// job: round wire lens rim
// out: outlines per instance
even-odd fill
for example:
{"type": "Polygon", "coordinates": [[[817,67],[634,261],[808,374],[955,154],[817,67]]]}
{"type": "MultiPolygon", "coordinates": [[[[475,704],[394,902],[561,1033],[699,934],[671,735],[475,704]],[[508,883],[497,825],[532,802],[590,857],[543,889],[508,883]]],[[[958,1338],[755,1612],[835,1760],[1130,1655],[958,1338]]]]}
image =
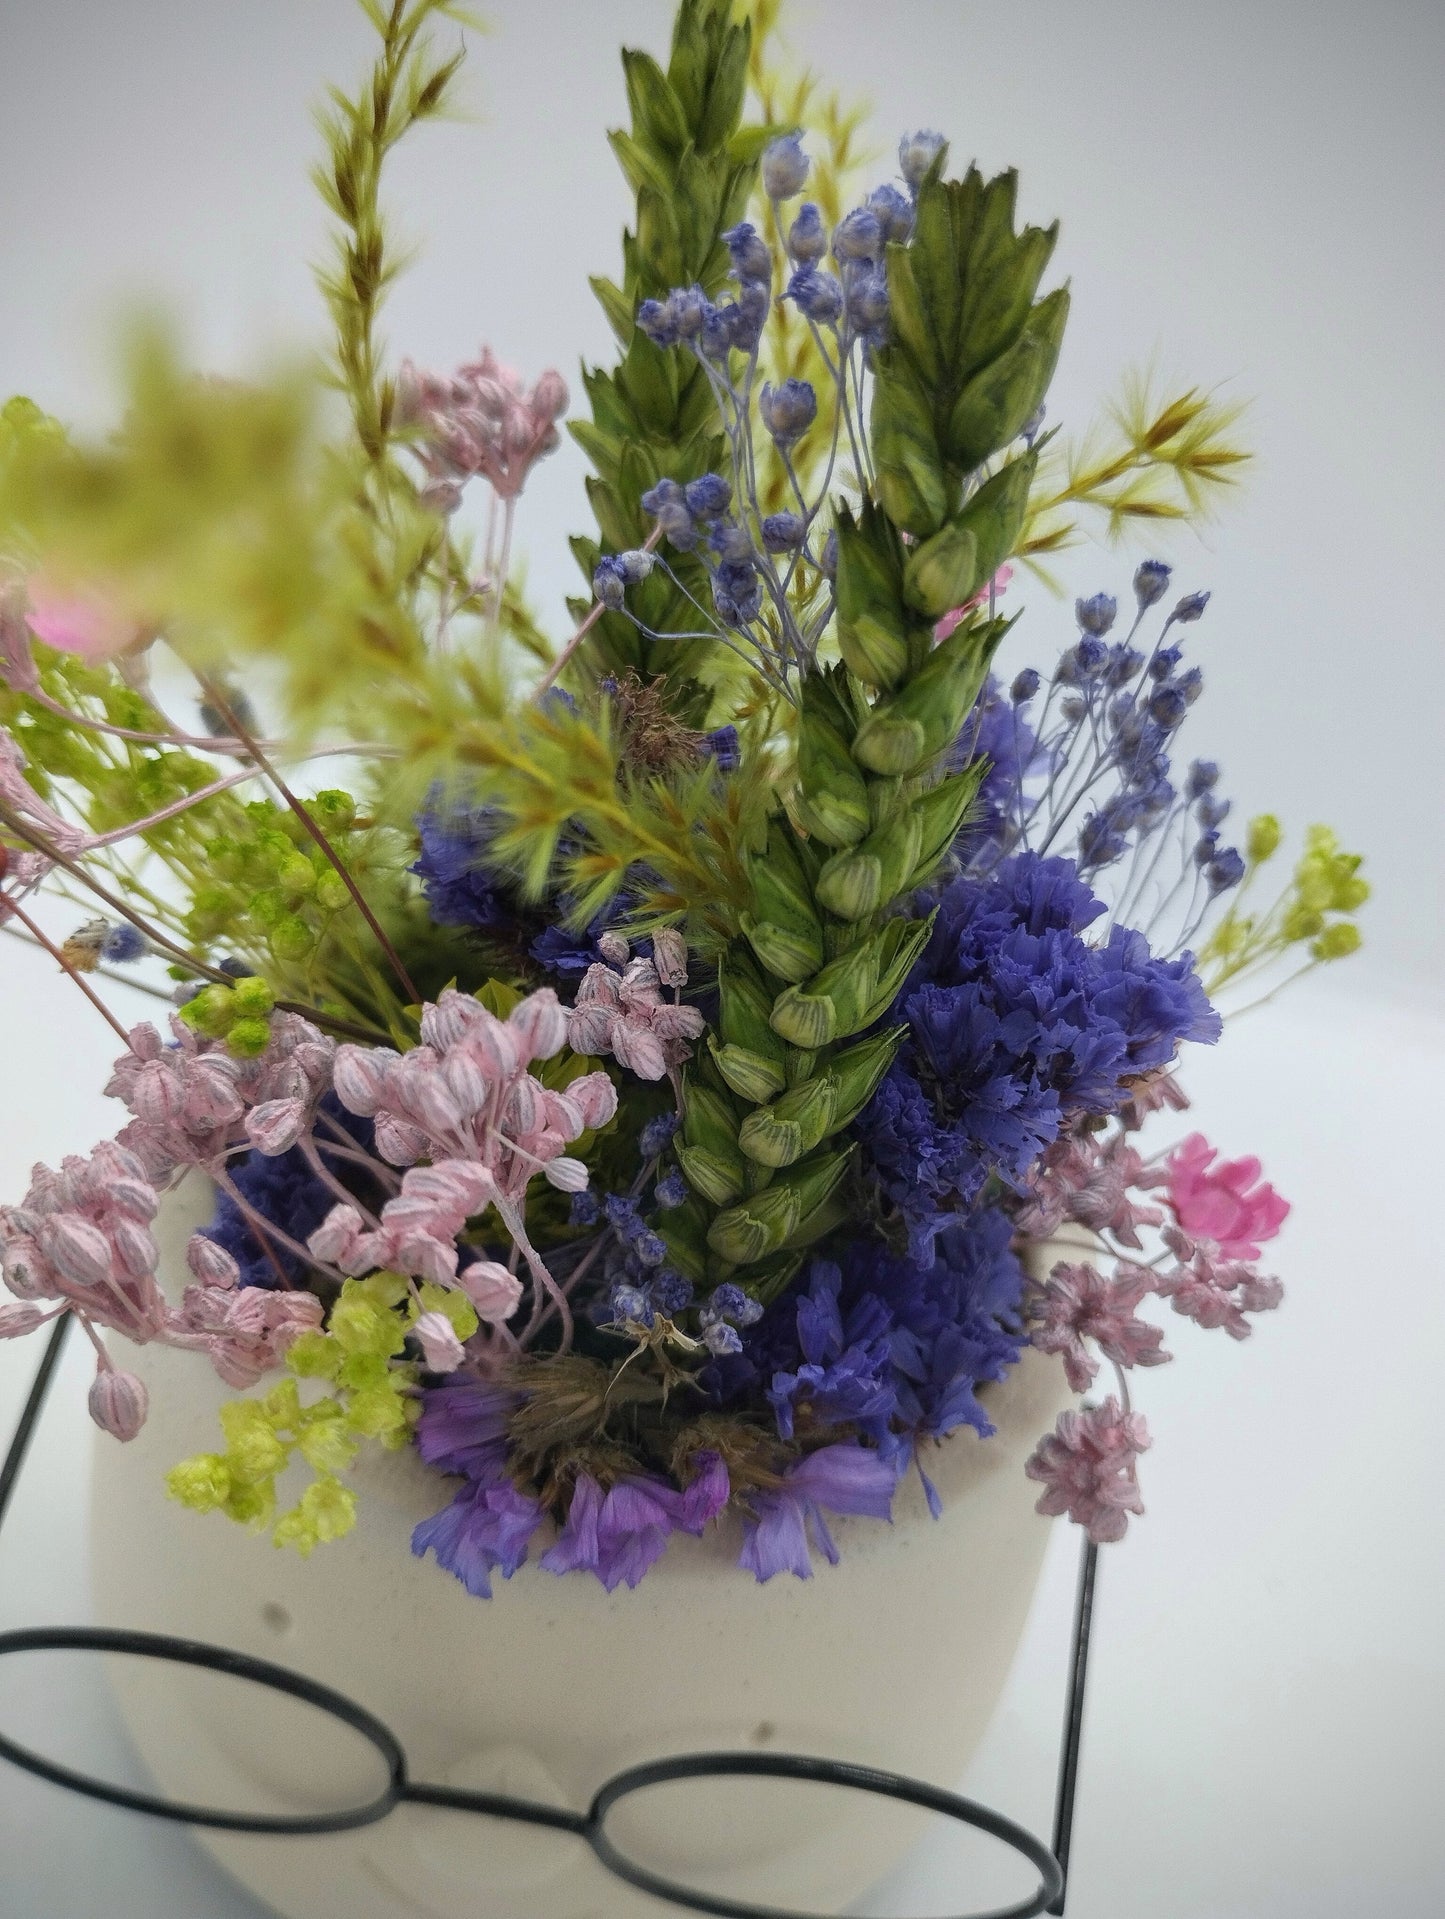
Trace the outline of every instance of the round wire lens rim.
{"type": "Polygon", "coordinates": [[[215,1672],[254,1683],[271,1691],[294,1698],[332,1717],[366,1739],[386,1766],[387,1784],[380,1794],[363,1804],[333,1812],[302,1814],[253,1814],[195,1805],[127,1788],[77,1771],[23,1747],[0,1730],[0,1757],[45,1780],[90,1798],[166,1820],[214,1830],[279,1835],[314,1835],[351,1830],[373,1824],[387,1816],[406,1793],[405,1753],[392,1730],[349,1697],[296,1672],[237,1651],[167,1635],[104,1628],[29,1628],[0,1633],[0,1655],[47,1651],[80,1651],[127,1655],[215,1672]]]}
{"type": "Polygon", "coordinates": [[[783,1908],[706,1894],[635,1863],[611,1841],[605,1830],[607,1815],[620,1801],[643,1790],[679,1780],[730,1777],[763,1777],[831,1785],[909,1804],[991,1835],[1027,1859],[1041,1875],[1039,1889],[1030,1897],[1008,1906],[962,1916],[958,1919],[1034,1919],[1058,1901],[1064,1889],[1064,1873],[1055,1855],[1026,1829],[979,1803],[905,1776],[870,1767],[800,1755],[717,1752],[686,1755],[645,1763],[618,1774],[598,1789],[587,1815],[586,1837],[595,1855],[613,1874],[649,1894],[718,1919],[820,1919],[783,1908]]]}

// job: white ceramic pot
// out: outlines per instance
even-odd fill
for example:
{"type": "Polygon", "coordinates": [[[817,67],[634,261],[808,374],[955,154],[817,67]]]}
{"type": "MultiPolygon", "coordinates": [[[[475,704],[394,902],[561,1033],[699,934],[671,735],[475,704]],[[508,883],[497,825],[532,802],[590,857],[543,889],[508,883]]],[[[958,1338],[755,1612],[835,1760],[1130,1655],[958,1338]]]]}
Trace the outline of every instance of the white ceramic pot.
{"type": "MultiPolygon", "coordinates": [[[[197,1356],[150,1348],[133,1360],[150,1384],[153,1410],[142,1434],[125,1447],[98,1435],[93,1522],[94,1603],[99,1623],[188,1636],[289,1666],[355,1698],[400,1737],[414,1779],[585,1808],[600,1783],[622,1768],[675,1752],[723,1749],[806,1753],[870,1763],[950,1786],[961,1776],[991,1717],[1023,1629],[1049,1533],[1021,1464],[1068,1396],[1057,1362],[1032,1353],[987,1400],[998,1436],[954,1435],[929,1461],[945,1512],[930,1518],[915,1475],[899,1489],[894,1524],[847,1518],[835,1523],[842,1563],[760,1585],[734,1565],[740,1537],[728,1524],[700,1540],[677,1538],[637,1590],[607,1593],[588,1575],[553,1576],[528,1563],[487,1602],[408,1550],[413,1524],[446,1502],[450,1488],[410,1452],[371,1458],[354,1475],[360,1505],[356,1532],[303,1562],[215,1516],[200,1518],[166,1500],[163,1475],[181,1457],[217,1446],[216,1410],[229,1393],[197,1356]]],[[[663,1908],[605,1873],[579,1839],[544,1829],[404,1804],[374,1827],[321,1838],[199,1834],[227,1871],[289,1919],[624,1919],[663,1908]]],[[[897,1862],[919,1828],[912,1815],[833,1788],[697,1780],[657,1789],[620,1808],[608,1831],[652,1869],[735,1899],[827,1912],[858,1896],[897,1862]]],[[[117,1697],[135,1744],[162,1792],[198,1803],[284,1813],[365,1802],[379,1786],[376,1758],[311,1710],[249,1686],[141,1661],[110,1661],[117,1697]]],[[[163,1254],[176,1272],[186,1236],[210,1209],[200,1188],[176,1195],[161,1218],[163,1254]]]]}

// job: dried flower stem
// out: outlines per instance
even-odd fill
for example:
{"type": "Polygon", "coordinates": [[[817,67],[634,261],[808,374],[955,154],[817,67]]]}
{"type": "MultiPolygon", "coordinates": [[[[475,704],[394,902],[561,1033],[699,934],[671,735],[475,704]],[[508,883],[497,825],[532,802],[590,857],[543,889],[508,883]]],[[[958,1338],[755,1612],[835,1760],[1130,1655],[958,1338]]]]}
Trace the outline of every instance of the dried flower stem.
{"type": "MultiPolygon", "coordinates": [[[[551,688],[587,634],[596,623],[605,609],[601,601],[597,600],[572,635],[535,689],[532,697],[539,698],[551,688]]],[[[641,550],[651,552],[661,539],[662,528],[654,527],[641,550]]]]}

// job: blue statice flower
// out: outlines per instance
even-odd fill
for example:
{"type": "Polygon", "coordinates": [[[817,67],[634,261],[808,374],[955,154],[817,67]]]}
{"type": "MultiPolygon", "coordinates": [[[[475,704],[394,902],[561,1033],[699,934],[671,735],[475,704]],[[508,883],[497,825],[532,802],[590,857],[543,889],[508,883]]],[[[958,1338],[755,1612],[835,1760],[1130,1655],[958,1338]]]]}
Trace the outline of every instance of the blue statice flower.
{"type": "Polygon", "coordinates": [[[911,199],[889,182],[874,189],[866,203],[867,210],[873,214],[879,225],[881,239],[885,243],[906,244],[912,235],[915,222],[915,212],[911,199]]]}
{"type": "Polygon", "coordinates": [[[764,517],[761,528],[765,550],[772,555],[796,550],[803,545],[807,534],[807,526],[802,516],[795,511],[786,510],[764,517]]]}
{"type": "Polygon", "coordinates": [[[566,1520],[556,1542],[538,1563],[546,1570],[558,1574],[579,1570],[591,1571],[610,1593],[621,1583],[633,1589],[665,1550],[670,1536],[678,1530],[697,1537],[726,1505],[731,1491],[724,1461],[715,1453],[699,1453],[694,1460],[699,1472],[684,1492],[649,1474],[625,1475],[605,1491],[587,1470],[576,1473],[566,1520]]]}
{"type": "Polygon", "coordinates": [[[507,1434],[509,1422],[522,1403],[522,1394],[494,1384],[458,1376],[423,1390],[415,1440],[422,1460],[441,1472],[461,1476],[463,1483],[448,1506],[415,1527],[410,1544],[418,1558],[434,1551],[439,1564],[458,1578],[475,1597],[491,1597],[491,1576],[497,1572],[508,1578],[525,1562],[532,1537],[546,1518],[542,1504],[518,1491],[507,1473],[507,1434]]]}
{"type": "Polygon", "coordinates": [[[500,880],[485,864],[495,825],[489,808],[444,803],[439,790],[434,788],[416,822],[421,842],[421,854],[410,870],[420,877],[430,916],[437,925],[489,930],[513,923],[515,916],[500,880]]]}
{"type": "Polygon", "coordinates": [[[598,916],[582,932],[574,932],[564,922],[545,926],[531,941],[528,948],[529,956],[547,972],[560,979],[580,978],[590,966],[602,961],[600,941],[616,916],[615,911],[598,916]]]}
{"type": "Polygon", "coordinates": [[[895,1251],[877,1237],[856,1234],[812,1260],[801,1284],[774,1304],[743,1338],[740,1352],[719,1356],[700,1376],[700,1382],[721,1405],[767,1397],[782,1437],[791,1438],[803,1420],[811,1432],[830,1427],[854,1428],[898,1471],[905,1467],[919,1438],[942,1436],[967,1423],[984,1436],[995,1430],[978,1395],[980,1387],[1004,1378],[1026,1343],[1020,1311],[1025,1279],[1013,1249],[1011,1221],[999,1208],[985,1207],[948,1223],[921,1257],[895,1251]]]}
{"type": "Polygon", "coordinates": [[[815,390],[809,381],[788,377],[777,388],[765,382],[759,397],[759,411],[764,424],[773,440],[781,447],[790,448],[813,423],[817,413],[817,399],[815,390]]]}
{"type": "MultiPolygon", "coordinates": [[[[272,1157],[253,1150],[228,1166],[229,1177],[250,1207],[303,1246],[338,1201],[334,1192],[315,1172],[298,1146],[272,1157]]],[[[307,1285],[310,1275],[305,1263],[282,1246],[273,1245],[274,1259],[266,1253],[236,1202],[227,1192],[218,1188],[214,1216],[202,1233],[232,1256],[240,1270],[239,1285],[275,1289],[283,1284],[307,1285]]],[[[327,1152],[329,1134],[324,1122],[316,1127],[316,1147],[334,1175],[366,1204],[379,1206],[385,1197],[349,1158],[327,1152]]],[[[330,1093],[321,1100],[320,1110],[356,1148],[369,1153],[373,1150],[373,1123],[346,1111],[330,1093]]]]}
{"type": "Polygon", "coordinates": [[[1106,912],[1070,860],[1023,853],[1008,859],[988,881],[962,877],[944,889],[930,942],[893,1009],[909,1028],[903,1047],[857,1127],[869,1168],[908,1226],[912,1252],[920,1258],[948,1218],[975,1205],[992,1178],[1015,1186],[1065,1123],[1080,1114],[1112,1114],[1128,1096],[1127,1081],[1171,1061],[1180,1041],[1217,1039],[1221,1027],[1193,970],[1192,955],[1157,960],[1142,934],[1116,925],[1101,945],[1089,945],[1082,934],[1106,912]]]}
{"type": "Polygon", "coordinates": [[[762,1316],[764,1310],[761,1304],[732,1282],[725,1282],[716,1287],[699,1311],[699,1323],[704,1344],[715,1356],[741,1352],[741,1331],[755,1324],[762,1316]]]}
{"type": "Polygon", "coordinates": [[[811,265],[803,265],[791,275],[784,297],[793,301],[805,318],[819,325],[833,325],[842,315],[844,307],[843,288],[831,273],[811,265]]]}
{"type": "Polygon", "coordinates": [[[824,1518],[824,1511],[889,1519],[896,1480],[893,1468],[866,1445],[844,1443],[823,1446],[788,1469],[776,1490],[751,1494],[752,1518],[746,1523],[739,1565],[762,1583],[784,1571],[805,1579],[812,1575],[810,1543],[832,1564],[838,1564],[839,1553],[824,1518]]]}
{"type": "Polygon", "coordinates": [[[1167,590],[1172,570],[1166,563],[1156,560],[1145,560],[1136,570],[1133,580],[1133,586],[1139,608],[1141,612],[1158,602],[1167,590]]]}

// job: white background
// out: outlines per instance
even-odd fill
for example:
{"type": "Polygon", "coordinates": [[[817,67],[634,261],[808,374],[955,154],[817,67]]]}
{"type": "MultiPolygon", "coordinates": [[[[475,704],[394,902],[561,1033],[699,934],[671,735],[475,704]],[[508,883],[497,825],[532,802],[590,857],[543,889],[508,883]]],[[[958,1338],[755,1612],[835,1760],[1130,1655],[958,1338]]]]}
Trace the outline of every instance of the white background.
{"type": "MultiPolygon", "coordinates": [[[[898,4],[831,3],[797,14],[794,44],[850,93],[871,93],[881,153],[905,126],[938,126],[987,168],[1017,163],[1025,214],[1065,222],[1056,265],[1073,280],[1074,317],[1050,408],[1073,427],[1140,361],[1254,401],[1249,429],[1261,458],[1239,509],[1167,548],[1181,585],[1215,590],[1195,649],[1210,678],[1193,745],[1221,759],[1242,812],[1270,805],[1294,827],[1324,817],[1366,853],[1377,886],[1363,958],[1241,1025],[1190,1070],[1202,1125],[1230,1151],[1256,1150],[1297,1208],[1279,1248],[1288,1306],[1245,1348],[1179,1327],[1180,1361],[1143,1379],[1156,1445],[1145,1464],[1149,1516],[1105,1563],[1071,1912],[1079,1919],[1329,1919],[1366,1912],[1425,1919],[1445,1906],[1445,1871],[1429,1791],[1444,1761],[1439,1625],[1445,1588],[1435,1457],[1426,1440],[1444,1328],[1434,1223],[1442,1027],[1438,994],[1441,658],[1438,489],[1442,11],[1431,5],[898,4]]],[[[315,145],[306,114],[324,79],[354,72],[365,40],[344,0],[0,0],[0,385],[90,425],[108,418],[107,322],[137,295],[179,312],[198,362],[240,373],[268,346],[320,337],[308,269],[323,233],[304,175],[315,145]]],[[[611,350],[584,275],[615,270],[626,195],[601,135],[624,116],[617,39],[665,50],[667,5],[498,0],[469,69],[473,122],[426,131],[396,170],[398,225],[426,249],[388,313],[395,350],[446,368],[486,341],[531,373],[611,350]]],[[[0,1910],[23,1919],[253,1913],[184,1840],[7,1776],[0,1787],[0,1910]]],[[[117,1123],[99,1095],[112,1038],[29,953],[4,942],[0,1192],[18,1198],[31,1160],[83,1149],[117,1123]]],[[[0,1623],[83,1617],[83,1366],[75,1353],[0,1555],[0,1623]]],[[[1012,1688],[968,1788],[1040,1829],[1046,1827],[1074,1548],[1061,1532],[1012,1688]]],[[[521,536],[536,600],[555,632],[574,581],[564,535],[587,524],[579,460],[566,451],[538,473],[525,501],[521,536]]],[[[987,1900],[987,1885],[960,1892],[939,1861],[919,1864],[894,1909],[922,1913],[987,1900]]],[[[1125,591],[1134,556],[1087,547],[1070,562],[1070,586],[1125,591]]],[[[1022,629],[1041,662],[1067,639],[1067,612],[1036,590],[1022,629]]],[[[99,1690],[77,1681],[56,1697],[78,1741],[107,1738],[99,1690]]],[[[33,1352],[0,1348],[0,1438],[9,1429],[33,1352]]]]}

